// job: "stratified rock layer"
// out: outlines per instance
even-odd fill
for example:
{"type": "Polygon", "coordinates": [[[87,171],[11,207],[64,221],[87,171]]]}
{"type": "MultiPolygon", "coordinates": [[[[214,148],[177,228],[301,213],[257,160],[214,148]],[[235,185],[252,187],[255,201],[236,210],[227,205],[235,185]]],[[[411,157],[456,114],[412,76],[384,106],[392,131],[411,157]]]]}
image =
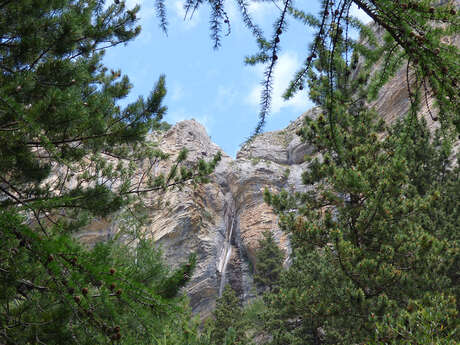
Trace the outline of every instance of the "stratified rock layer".
{"type": "MultiPolygon", "coordinates": [[[[305,167],[303,162],[305,154],[311,153],[311,148],[301,142],[295,133],[303,121],[303,116],[316,116],[318,111],[312,109],[284,130],[266,133],[257,137],[239,152],[235,160],[224,154],[222,159],[213,175],[210,183],[194,188],[188,185],[180,191],[167,192],[162,197],[169,207],[156,210],[152,209],[149,225],[145,230],[162,248],[166,261],[173,266],[185,261],[189,254],[193,252],[197,253],[198,263],[197,268],[187,288],[193,310],[205,318],[210,314],[214,307],[216,298],[220,295],[225,285],[229,284],[245,299],[252,297],[252,270],[255,264],[257,247],[264,231],[269,230],[273,232],[281,247],[288,253],[289,245],[287,237],[279,230],[277,217],[271,209],[263,200],[263,190],[267,188],[275,192],[282,189],[299,190],[303,188],[301,181],[301,172],[305,167]]],[[[188,159],[191,163],[200,158],[210,158],[220,150],[212,143],[203,126],[193,120],[180,122],[168,131],[159,141],[161,149],[174,155],[184,146],[189,150],[188,159]]]]}
{"type": "MultiPolygon", "coordinates": [[[[221,293],[225,285],[229,284],[245,299],[252,297],[252,271],[255,264],[258,242],[265,230],[273,231],[280,246],[288,255],[289,245],[287,237],[279,230],[277,217],[271,209],[263,200],[263,192],[266,187],[273,192],[285,188],[293,191],[302,189],[301,171],[306,168],[303,162],[305,154],[311,153],[311,148],[300,141],[295,133],[302,123],[304,116],[317,116],[318,110],[313,109],[302,116],[284,130],[266,133],[257,137],[243,148],[234,160],[224,153],[209,183],[197,186],[185,185],[181,190],[177,189],[162,193],[159,199],[158,194],[147,195],[144,200],[147,207],[147,224],[143,230],[146,235],[154,240],[162,250],[166,262],[173,267],[185,262],[191,253],[197,253],[197,267],[186,289],[190,298],[192,310],[205,318],[213,311],[216,299],[221,293]],[[156,203],[160,198],[161,204],[156,203]]],[[[203,126],[194,120],[186,120],[178,123],[167,132],[154,138],[160,149],[174,157],[186,146],[188,152],[186,164],[191,164],[201,159],[209,160],[221,149],[212,143],[203,126]]],[[[78,235],[80,241],[90,244],[110,238],[118,231],[117,216],[110,219],[97,219],[78,235]]],[[[155,167],[154,173],[167,170],[169,165],[155,167]]]]}
{"type": "MultiPolygon", "coordinates": [[[[321,110],[314,108],[305,113],[283,130],[261,134],[245,145],[234,159],[223,153],[221,161],[212,177],[211,182],[197,187],[185,186],[180,190],[169,191],[160,196],[162,204],[157,206],[158,194],[147,196],[148,220],[144,232],[162,248],[166,262],[173,267],[185,262],[191,253],[197,253],[197,267],[186,289],[190,298],[192,310],[205,318],[214,310],[216,300],[225,285],[230,284],[246,301],[252,297],[252,271],[255,264],[258,245],[264,231],[271,230],[288,259],[289,253],[289,241],[285,234],[279,230],[277,215],[263,202],[263,192],[266,187],[271,191],[286,189],[290,191],[300,191],[305,188],[301,181],[301,172],[308,168],[303,158],[314,151],[295,134],[302,125],[305,116],[315,118],[321,110]]],[[[188,149],[187,163],[191,164],[200,159],[211,159],[220,149],[216,144],[212,143],[203,126],[194,120],[186,120],[178,123],[167,132],[154,138],[160,149],[174,156],[184,147],[188,149]]],[[[371,104],[389,124],[407,113],[410,103],[408,99],[406,73],[403,67],[382,89],[377,99],[371,104]]],[[[118,231],[116,216],[111,220],[96,220],[83,232],[77,235],[82,242],[92,243],[109,238],[118,231]]],[[[426,103],[422,106],[421,113],[427,120],[430,127],[435,128],[437,124],[431,119],[433,99],[428,95],[426,103]]],[[[168,165],[156,167],[156,171],[167,170],[168,165]]],[[[453,44],[460,45],[457,39],[453,44]]],[[[413,82],[409,74],[409,83],[413,82]]]]}
{"type": "MultiPolygon", "coordinates": [[[[256,261],[256,251],[263,232],[267,230],[271,231],[288,258],[290,249],[288,237],[279,229],[277,216],[263,200],[263,192],[266,187],[271,191],[289,190],[293,192],[306,189],[301,180],[302,171],[308,168],[303,158],[313,152],[312,148],[301,141],[296,132],[302,125],[305,115],[314,118],[320,113],[320,109],[314,108],[305,113],[283,130],[261,134],[243,147],[234,159],[222,152],[222,159],[212,177],[210,183],[194,187],[186,184],[182,189],[165,192],[160,196],[161,206],[157,206],[158,195],[147,196],[148,218],[145,234],[154,239],[163,252],[166,262],[173,267],[185,262],[191,253],[197,253],[197,267],[186,289],[193,311],[205,318],[210,315],[215,306],[215,302],[226,284],[230,284],[246,301],[253,296],[252,272],[256,261]]],[[[157,139],[160,149],[175,156],[185,147],[189,150],[186,163],[191,164],[202,158],[211,159],[220,149],[216,144],[212,143],[203,126],[194,120],[181,121],[157,139]]],[[[92,243],[112,237],[117,231],[117,221],[116,220],[96,220],[83,232],[78,235],[82,242],[92,243]]],[[[389,123],[398,117],[391,102],[382,97],[374,105],[389,123]]],[[[409,104],[403,90],[401,95],[394,90],[383,89],[388,97],[400,99],[397,114],[407,111],[409,104]]],[[[158,167],[158,171],[168,169],[167,165],[158,167]]],[[[393,85],[400,85],[393,80],[393,85]]]]}

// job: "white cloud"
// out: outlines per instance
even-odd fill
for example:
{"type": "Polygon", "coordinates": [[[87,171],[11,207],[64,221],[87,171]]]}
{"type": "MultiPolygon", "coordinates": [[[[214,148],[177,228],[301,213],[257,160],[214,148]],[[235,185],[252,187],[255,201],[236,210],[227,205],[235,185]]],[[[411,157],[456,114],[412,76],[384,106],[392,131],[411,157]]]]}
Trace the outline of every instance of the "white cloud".
{"type": "Polygon", "coordinates": [[[184,1],[180,0],[176,0],[172,5],[172,9],[173,11],[176,16],[176,20],[177,20],[182,23],[184,28],[189,29],[193,28],[199,23],[200,19],[200,17],[199,10],[195,11],[191,17],[192,13],[187,13],[184,7],[184,1]]]}
{"type": "Polygon", "coordinates": [[[373,20],[361,9],[359,9],[355,3],[353,3],[350,8],[350,15],[357,18],[367,25],[369,23],[373,20]]]}
{"type": "MultiPolygon", "coordinates": [[[[284,109],[289,107],[299,111],[304,111],[312,104],[305,91],[300,91],[292,98],[287,101],[284,100],[282,96],[296,72],[301,65],[301,61],[295,52],[287,51],[280,55],[275,70],[273,78],[273,85],[271,110],[274,115],[284,109]]],[[[260,99],[262,90],[262,86],[259,84],[254,86],[253,86],[247,98],[248,103],[254,106],[260,106],[260,99]]],[[[255,70],[259,78],[262,79],[263,77],[264,66],[258,65],[255,70]]]]}
{"type": "Polygon", "coordinates": [[[268,19],[272,20],[273,19],[273,15],[279,11],[276,5],[276,1],[272,2],[258,1],[251,1],[248,7],[249,14],[253,17],[256,22],[263,22],[267,20],[268,19]]]}

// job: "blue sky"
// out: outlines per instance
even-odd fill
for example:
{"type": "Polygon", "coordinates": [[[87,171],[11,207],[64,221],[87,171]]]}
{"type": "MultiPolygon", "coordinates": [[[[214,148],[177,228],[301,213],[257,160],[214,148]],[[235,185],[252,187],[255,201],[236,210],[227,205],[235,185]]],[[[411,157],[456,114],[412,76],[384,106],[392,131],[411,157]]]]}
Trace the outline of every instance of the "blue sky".
{"type": "MultiPolygon", "coordinates": [[[[166,74],[167,94],[165,102],[169,109],[165,120],[173,124],[178,121],[194,118],[205,126],[213,141],[219,145],[227,154],[234,156],[241,145],[254,129],[258,120],[260,92],[260,83],[263,78],[263,66],[245,66],[244,57],[257,51],[254,38],[241,22],[239,13],[233,0],[226,1],[226,10],[230,17],[231,31],[230,35],[222,38],[222,47],[218,50],[213,50],[213,43],[210,38],[208,9],[205,5],[190,19],[184,20],[183,0],[166,0],[169,26],[167,37],[160,29],[154,10],[154,0],[126,0],[127,6],[141,5],[140,17],[141,33],[136,39],[126,45],[108,49],[104,59],[105,64],[111,69],[121,69],[122,73],[128,75],[133,85],[129,101],[135,100],[139,95],[147,96],[160,74],[166,74]]],[[[281,95],[308,52],[308,45],[312,40],[313,31],[293,21],[281,38],[281,49],[275,74],[272,109],[265,131],[282,129],[312,106],[306,89],[287,102],[282,100],[281,95]]],[[[267,37],[271,37],[272,23],[279,11],[274,2],[254,2],[251,6],[251,12],[255,20],[263,29],[267,37]]],[[[310,0],[308,11],[316,14],[319,10],[319,0],[310,0]]]]}

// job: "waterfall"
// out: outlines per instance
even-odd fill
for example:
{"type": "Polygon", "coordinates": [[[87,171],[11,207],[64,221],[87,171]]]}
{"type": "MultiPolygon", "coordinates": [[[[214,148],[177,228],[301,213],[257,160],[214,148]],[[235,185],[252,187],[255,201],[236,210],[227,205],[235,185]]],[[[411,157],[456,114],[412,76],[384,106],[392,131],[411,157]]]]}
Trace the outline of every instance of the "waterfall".
{"type": "Polygon", "coordinates": [[[232,253],[232,244],[231,246],[232,237],[235,221],[235,212],[231,204],[229,208],[230,209],[226,217],[226,230],[224,243],[222,252],[219,261],[218,270],[221,274],[220,281],[219,294],[221,298],[223,290],[225,286],[226,278],[226,269],[232,253]]]}

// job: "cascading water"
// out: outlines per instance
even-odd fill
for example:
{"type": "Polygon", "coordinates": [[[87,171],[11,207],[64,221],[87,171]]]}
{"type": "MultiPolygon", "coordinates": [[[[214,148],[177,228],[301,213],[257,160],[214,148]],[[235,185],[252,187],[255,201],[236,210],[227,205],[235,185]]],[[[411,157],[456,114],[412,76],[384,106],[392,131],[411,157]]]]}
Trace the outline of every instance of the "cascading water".
{"type": "Polygon", "coordinates": [[[227,211],[225,216],[226,222],[226,229],[224,242],[219,262],[218,269],[221,275],[220,280],[219,293],[219,297],[221,297],[226,281],[226,272],[229,261],[231,257],[232,251],[232,237],[235,224],[235,211],[233,206],[233,202],[226,204],[229,205],[225,208],[229,211],[227,211]]]}

